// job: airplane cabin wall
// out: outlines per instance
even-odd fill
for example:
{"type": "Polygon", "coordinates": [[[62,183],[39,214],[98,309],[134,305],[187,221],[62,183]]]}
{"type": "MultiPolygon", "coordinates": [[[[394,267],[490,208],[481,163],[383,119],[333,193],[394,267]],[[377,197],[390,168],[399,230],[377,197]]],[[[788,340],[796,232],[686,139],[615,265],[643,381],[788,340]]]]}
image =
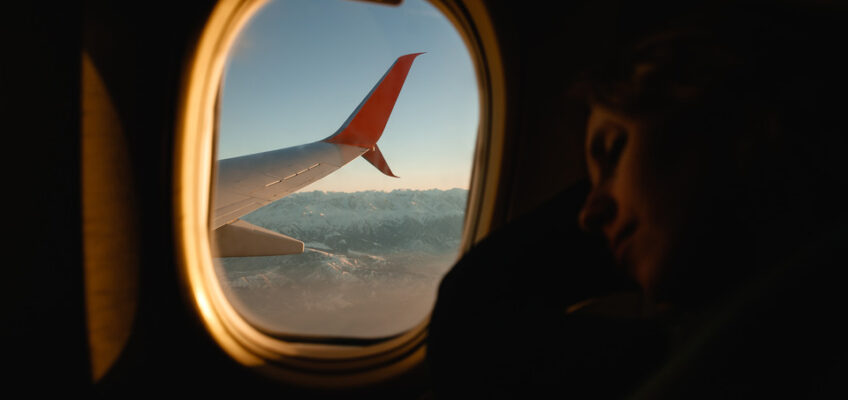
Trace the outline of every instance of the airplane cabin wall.
{"type": "Polygon", "coordinates": [[[184,292],[174,246],[172,207],[173,197],[173,145],[183,74],[197,38],[215,2],[211,1],[180,2],[164,6],[150,3],[91,1],[84,6],[83,50],[89,55],[111,98],[123,131],[132,185],[131,192],[135,200],[134,233],[138,237],[137,272],[125,265],[114,264],[111,268],[125,268],[121,278],[136,282],[138,296],[131,331],[122,352],[92,389],[97,395],[122,396],[128,393],[155,395],[166,389],[179,393],[206,394],[268,392],[269,386],[285,394],[285,389],[239,365],[222,351],[210,337],[184,292]]]}
{"type": "MultiPolygon", "coordinates": [[[[12,378],[24,387],[59,392],[92,391],[99,395],[158,394],[165,388],[191,394],[266,393],[304,395],[304,391],[269,380],[240,365],[224,353],[210,337],[184,295],[175,254],[172,217],[173,145],[182,75],[195,42],[215,2],[204,0],[170,3],[90,1],[47,6],[32,3],[16,4],[12,14],[22,26],[8,26],[3,67],[4,107],[26,129],[14,132],[13,145],[6,145],[7,153],[23,154],[27,162],[6,167],[16,193],[24,195],[7,226],[25,229],[16,235],[14,254],[22,260],[9,266],[14,271],[5,291],[11,308],[13,363],[23,379],[12,378]],[[126,345],[96,385],[91,385],[85,316],[80,205],[80,78],[81,52],[86,51],[102,80],[120,124],[127,154],[125,162],[133,183],[129,193],[135,199],[134,216],[127,216],[138,243],[123,250],[137,261],[138,272],[128,269],[116,275],[137,282],[136,310],[126,345]]],[[[583,176],[582,127],[585,109],[564,95],[569,81],[562,78],[577,71],[586,52],[607,40],[616,25],[600,7],[572,1],[563,13],[561,4],[535,3],[531,6],[492,1],[485,2],[494,25],[507,79],[507,106],[504,169],[492,226],[498,227],[535,207],[583,176]]],[[[416,395],[427,382],[425,365],[413,373],[371,390],[416,395]]],[[[126,268],[116,262],[111,268],[126,268]]]]}
{"type": "Polygon", "coordinates": [[[81,16],[78,5],[73,1],[53,4],[49,7],[33,2],[12,2],[4,6],[2,30],[2,58],[0,62],[0,97],[3,139],[4,249],[2,314],[4,389],[10,393],[19,388],[27,395],[58,387],[75,392],[85,388],[88,366],[83,303],[79,201],[79,93],[79,55],[81,16]]]}

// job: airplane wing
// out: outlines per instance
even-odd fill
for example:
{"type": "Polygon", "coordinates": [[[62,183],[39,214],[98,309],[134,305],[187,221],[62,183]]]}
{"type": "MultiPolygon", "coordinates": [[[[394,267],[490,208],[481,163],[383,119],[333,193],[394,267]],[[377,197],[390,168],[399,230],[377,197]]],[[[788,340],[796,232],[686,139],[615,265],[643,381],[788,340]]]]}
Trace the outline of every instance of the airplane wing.
{"type": "Polygon", "coordinates": [[[377,146],[377,142],[381,136],[414,59],[422,52],[400,56],[350,116],[334,134],[320,141],[298,146],[227,159],[219,161],[217,169],[218,176],[213,205],[212,226],[218,257],[234,257],[294,254],[303,252],[304,246],[302,241],[241,221],[240,217],[294,192],[340,168],[360,155],[386,175],[395,177],[377,146]]]}

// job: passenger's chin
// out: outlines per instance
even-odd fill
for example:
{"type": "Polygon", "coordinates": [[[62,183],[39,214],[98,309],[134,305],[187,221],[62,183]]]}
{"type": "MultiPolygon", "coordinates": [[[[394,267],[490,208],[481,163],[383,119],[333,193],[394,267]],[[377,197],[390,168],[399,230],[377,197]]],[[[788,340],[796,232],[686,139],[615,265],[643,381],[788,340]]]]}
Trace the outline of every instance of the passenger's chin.
{"type": "Polygon", "coordinates": [[[672,301],[674,291],[673,283],[669,278],[670,269],[668,265],[668,259],[662,254],[640,254],[641,257],[635,257],[629,267],[628,271],[633,279],[638,283],[646,297],[656,302],[665,302],[672,301]]]}
{"type": "Polygon", "coordinates": [[[646,236],[651,239],[645,239],[645,235],[634,235],[613,250],[617,262],[626,272],[641,288],[644,295],[654,302],[673,302],[677,295],[676,280],[674,270],[671,266],[674,262],[672,257],[663,250],[664,241],[656,239],[655,236],[646,236]]]}
{"type": "Polygon", "coordinates": [[[644,294],[651,299],[656,299],[661,295],[660,284],[656,271],[656,267],[651,260],[642,259],[630,264],[629,272],[634,279],[640,286],[644,294]]]}

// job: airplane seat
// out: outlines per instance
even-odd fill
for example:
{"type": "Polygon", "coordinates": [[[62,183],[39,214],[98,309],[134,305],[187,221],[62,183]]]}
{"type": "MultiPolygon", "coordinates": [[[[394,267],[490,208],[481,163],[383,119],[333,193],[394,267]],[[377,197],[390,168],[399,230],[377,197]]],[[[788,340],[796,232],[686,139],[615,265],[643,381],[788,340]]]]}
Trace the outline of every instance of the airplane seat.
{"type": "Polygon", "coordinates": [[[598,393],[611,387],[595,377],[611,374],[632,374],[631,369],[660,353],[657,349],[663,342],[661,332],[653,322],[634,318],[597,318],[568,313],[568,308],[584,300],[614,293],[636,291],[636,285],[615,268],[602,238],[584,233],[578,226],[577,215],[590,189],[589,183],[583,180],[531,212],[489,236],[470,250],[443,279],[431,319],[428,340],[428,356],[435,396],[439,398],[493,397],[508,398],[543,395],[550,390],[560,393],[598,393]],[[573,346],[583,342],[603,343],[603,346],[573,346]]]}

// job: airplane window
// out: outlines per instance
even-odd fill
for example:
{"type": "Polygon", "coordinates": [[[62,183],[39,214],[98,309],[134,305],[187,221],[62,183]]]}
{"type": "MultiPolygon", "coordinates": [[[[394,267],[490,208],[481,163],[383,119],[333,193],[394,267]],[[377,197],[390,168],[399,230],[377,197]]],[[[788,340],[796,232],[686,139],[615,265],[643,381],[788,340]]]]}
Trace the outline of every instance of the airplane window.
{"type": "Polygon", "coordinates": [[[216,176],[210,215],[216,273],[229,301],[247,321],[268,333],[306,337],[384,338],[399,334],[422,322],[432,308],[439,282],[459,255],[479,116],[479,93],[470,55],[455,27],[435,8],[423,0],[408,0],[397,6],[345,1],[277,1],[267,4],[240,33],[228,59],[219,99],[216,176]]]}

